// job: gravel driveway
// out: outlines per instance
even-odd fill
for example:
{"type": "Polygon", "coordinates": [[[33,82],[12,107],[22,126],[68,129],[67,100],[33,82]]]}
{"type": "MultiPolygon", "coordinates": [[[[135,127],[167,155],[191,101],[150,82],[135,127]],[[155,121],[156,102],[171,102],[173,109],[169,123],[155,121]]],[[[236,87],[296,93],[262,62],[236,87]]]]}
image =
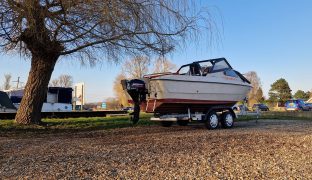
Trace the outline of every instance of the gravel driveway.
{"type": "Polygon", "coordinates": [[[0,179],[13,179],[17,178],[30,179],[116,179],[219,179],[272,179],[287,179],[291,178],[312,179],[312,121],[264,120],[255,121],[237,122],[234,128],[226,130],[222,129],[207,131],[202,124],[193,124],[185,127],[173,126],[168,128],[157,126],[140,127],[73,133],[40,134],[36,137],[32,134],[13,136],[8,135],[0,137],[0,179]]]}

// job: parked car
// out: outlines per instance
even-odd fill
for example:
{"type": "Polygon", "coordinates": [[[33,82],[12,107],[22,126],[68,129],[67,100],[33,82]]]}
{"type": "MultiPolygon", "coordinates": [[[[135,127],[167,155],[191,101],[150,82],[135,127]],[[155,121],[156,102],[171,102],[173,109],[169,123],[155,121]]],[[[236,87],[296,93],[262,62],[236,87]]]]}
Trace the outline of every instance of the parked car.
{"type": "Polygon", "coordinates": [[[267,105],[263,104],[255,104],[252,106],[252,110],[255,111],[258,109],[261,111],[269,111],[269,109],[267,105]]]}
{"type": "Polygon", "coordinates": [[[235,111],[243,111],[241,110],[249,111],[248,107],[244,105],[240,104],[242,105],[236,105],[238,104],[235,105],[231,108],[235,111]]]}
{"type": "Polygon", "coordinates": [[[309,107],[309,110],[312,110],[312,103],[305,103],[305,105],[309,107]]]}
{"type": "Polygon", "coordinates": [[[309,107],[305,105],[304,101],[300,99],[294,99],[286,101],[285,106],[286,111],[309,111],[310,109],[309,107]]]}
{"type": "Polygon", "coordinates": [[[127,111],[133,111],[135,109],[132,107],[125,107],[120,110],[127,111]]]}

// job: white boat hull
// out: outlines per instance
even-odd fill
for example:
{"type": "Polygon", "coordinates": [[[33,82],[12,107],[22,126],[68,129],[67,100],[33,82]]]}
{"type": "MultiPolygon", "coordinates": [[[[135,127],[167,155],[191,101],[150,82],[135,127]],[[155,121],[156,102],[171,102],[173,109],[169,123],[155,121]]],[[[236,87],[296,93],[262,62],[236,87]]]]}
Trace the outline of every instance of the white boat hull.
{"type": "Polygon", "coordinates": [[[221,74],[212,74],[214,75],[200,76],[191,76],[171,75],[167,75],[149,79],[150,80],[146,80],[148,88],[149,95],[147,99],[147,103],[143,105],[146,112],[156,112],[160,111],[163,112],[168,110],[172,111],[173,106],[174,108],[175,106],[178,112],[181,107],[185,112],[185,104],[192,106],[206,106],[219,105],[230,106],[234,105],[238,101],[244,100],[251,87],[248,83],[244,82],[239,78],[230,78],[221,74]]]}

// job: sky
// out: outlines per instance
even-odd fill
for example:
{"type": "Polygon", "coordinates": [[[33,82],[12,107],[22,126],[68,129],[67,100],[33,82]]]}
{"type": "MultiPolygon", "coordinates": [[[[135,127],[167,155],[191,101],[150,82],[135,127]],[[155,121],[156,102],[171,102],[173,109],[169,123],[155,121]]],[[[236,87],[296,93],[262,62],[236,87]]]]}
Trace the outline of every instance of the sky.
{"type": "MultiPolygon", "coordinates": [[[[280,78],[285,78],[288,82],[293,93],[299,89],[307,91],[312,89],[312,0],[265,0],[260,1],[252,0],[237,0],[233,1],[221,0],[201,0],[199,4],[200,7],[209,11],[217,27],[213,28],[214,35],[211,39],[207,37],[197,38],[199,40],[186,42],[185,47],[179,48],[166,57],[178,66],[195,61],[200,60],[224,57],[228,60],[232,67],[242,73],[250,71],[256,71],[261,80],[262,86],[266,97],[272,83],[280,78]]],[[[93,68],[86,66],[81,66],[79,62],[73,58],[62,58],[58,62],[52,75],[52,80],[62,74],[68,74],[74,77],[74,83],[84,82],[86,86],[86,102],[98,102],[114,96],[113,89],[113,83],[115,78],[121,71],[121,63],[117,64],[104,60],[99,64],[93,68]]],[[[30,60],[15,54],[0,54],[0,85],[4,80],[3,75],[7,73],[11,74],[14,82],[19,76],[21,81],[26,83],[30,66],[30,60]]],[[[208,34],[204,32],[201,34],[208,34]]]]}

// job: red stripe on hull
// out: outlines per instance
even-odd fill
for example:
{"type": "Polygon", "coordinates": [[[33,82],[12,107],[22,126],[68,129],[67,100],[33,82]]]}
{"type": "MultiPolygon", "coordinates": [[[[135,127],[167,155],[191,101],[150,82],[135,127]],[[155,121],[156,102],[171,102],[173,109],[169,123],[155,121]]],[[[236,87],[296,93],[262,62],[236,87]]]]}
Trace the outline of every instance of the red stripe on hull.
{"type": "Polygon", "coordinates": [[[228,107],[232,106],[237,102],[235,101],[221,101],[201,100],[181,99],[155,99],[150,99],[148,100],[150,101],[141,103],[141,110],[150,113],[186,113],[189,107],[193,112],[202,112],[206,111],[213,106],[217,105],[222,106],[228,106],[228,107]]]}
{"type": "MultiPolygon", "coordinates": [[[[225,101],[209,100],[202,100],[186,99],[156,99],[157,103],[158,102],[167,103],[189,103],[193,104],[191,103],[202,104],[218,104],[231,103],[235,102],[236,104],[236,101],[225,101]]],[[[155,99],[150,99],[150,101],[154,101],[155,99]]]]}

